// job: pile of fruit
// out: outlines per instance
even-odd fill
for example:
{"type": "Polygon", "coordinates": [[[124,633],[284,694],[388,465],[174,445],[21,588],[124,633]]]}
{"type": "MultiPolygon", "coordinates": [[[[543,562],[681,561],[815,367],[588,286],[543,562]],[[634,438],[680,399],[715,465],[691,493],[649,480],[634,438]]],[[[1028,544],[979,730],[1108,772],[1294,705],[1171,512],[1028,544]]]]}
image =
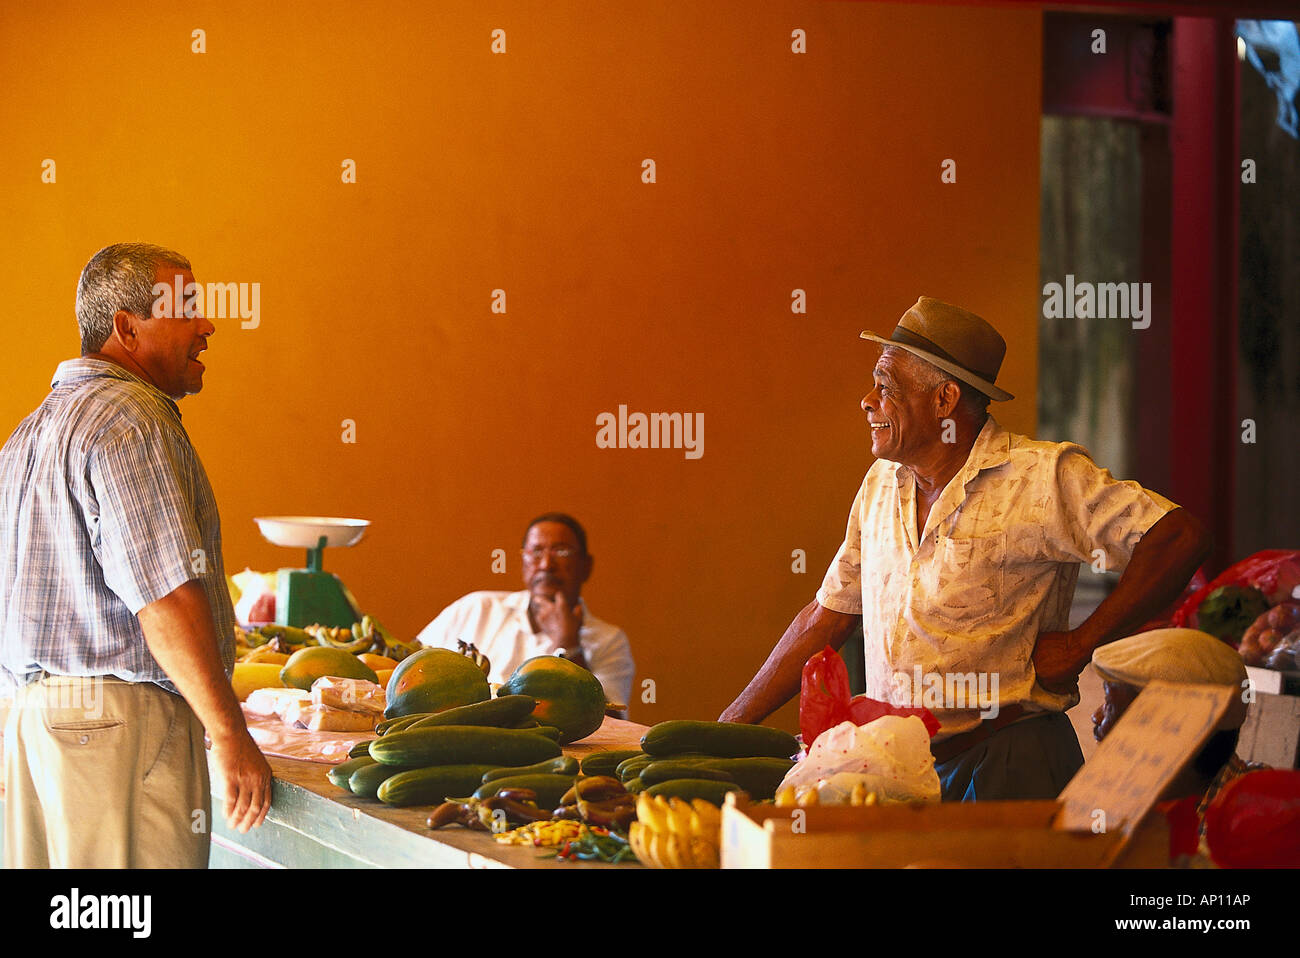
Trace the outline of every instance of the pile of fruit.
{"type": "MultiPolygon", "coordinates": [[[[439,805],[450,797],[462,797],[478,816],[481,802],[487,814],[506,809],[521,824],[518,806],[539,801],[548,811],[527,814],[523,821],[547,819],[573,785],[580,770],[577,760],[562,755],[560,745],[586,736],[602,724],[605,704],[600,684],[588,671],[567,660],[544,656],[522,664],[493,698],[486,676],[472,655],[441,649],[425,649],[401,661],[387,684],[385,719],[376,728],[380,738],[356,746],[349,761],[329,772],[332,782],[357,794],[393,805],[439,805]]],[[[584,792],[583,803],[593,807],[600,803],[584,792]]],[[[607,824],[591,817],[592,824],[607,824]]]]}
{"type": "Polygon", "coordinates": [[[675,797],[666,800],[662,795],[653,797],[642,793],[637,804],[637,821],[632,824],[628,839],[633,852],[642,863],[655,868],[718,868],[720,863],[720,843],[721,813],[717,806],[698,798],[688,801],[675,797]]]}
{"type": "MultiPolygon", "coordinates": [[[[602,726],[606,704],[601,684],[589,671],[561,657],[543,656],[524,662],[493,697],[486,675],[469,650],[422,649],[398,662],[387,682],[384,719],[375,727],[379,737],[355,745],[346,761],[327,772],[331,782],[357,796],[396,806],[431,806],[430,829],[456,825],[492,832],[499,841],[549,849],[564,860],[628,861],[636,854],[649,864],[670,867],[718,867],[720,808],[728,792],[741,791],[758,800],[770,800],[789,769],[798,744],[789,733],[758,726],[679,720],[660,723],[647,731],[638,750],[596,752],[581,761],[562,753],[561,745],[581,740],[602,726]]],[[[323,675],[364,678],[375,673],[344,649],[332,645],[301,648],[283,665],[285,683],[309,687],[323,675]]]]}
{"type": "Polygon", "coordinates": [[[236,661],[265,661],[268,655],[289,655],[305,647],[317,646],[337,648],[355,655],[370,654],[400,661],[419,650],[418,644],[398,639],[369,614],[350,627],[328,627],[316,624],[301,628],[290,626],[268,624],[246,629],[235,626],[236,661]]]}
{"type": "Polygon", "coordinates": [[[1240,652],[1246,665],[1286,671],[1295,670],[1300,667],[1297,657],[1300,652],[1300,601],[1288,601],[1277,605],[1260,614],[1243,633],[1239,647],[1240,652]]]}
{"type": "MultiPolygon", "coordinates": [[[[552,703],[509,691],[515,677],[498,696],[437,711],[422,711],[387,720],[378,727],[381,737],[355,747],[351,760],[329,772],[333,783],[392,805],[434,805],[426,823],[433,830],[456,825],[493,833],[499,842],[554,849],[562,860],[626,861],[636,857],[653,867],[718,867],[722,805],[729,791],[743,792],[758,800],[772,800],[798,746],[789,733],[757,726],[678,720],[658,724],[646,732],[640,749],[597,752],[579,761],[560,752],[565,730],[541,724],[538,715],[567,721],[574,702],[552,703]]],[[[411,704],[391,701],[401,673],[396,673],[390,687],[390,713],[410,710],[411,704]]],[[[452,696],[444,681],[430,681],[444,700],[452,696]]],[[[563,683],[548,672],[557,694],[563,683]]]]}
{"type": "Polygon", "coordinates": [[[616,773],[630,792],[690,800],[696,797],[720,806],[728,791],[743,791],[756,801],[773,799],[777,788],[794,763],[789,757],[799,749],[793,736],[786,732],[762,726],[687,720],[671,720],[652,726],[641,740],[642,750],[627,757],[616,768],[616,773]]]}
{"type": "Polygon", "coordinates": [[[368,679],[384,686],[399,663],[418,651],[418,645],[398,640],[368,614],[349,629],[313,625],[305,628],[277,625],[264,625],[248,630],[235,627],[236,662],[231,684],[241,702],[256,689],[285,687],[310,688],[311,682],[294,681],[293,676],[311,673],[314,678],[323,675],[368,679]],[[294,668],[286,668],[292,659],[294,668]]]}

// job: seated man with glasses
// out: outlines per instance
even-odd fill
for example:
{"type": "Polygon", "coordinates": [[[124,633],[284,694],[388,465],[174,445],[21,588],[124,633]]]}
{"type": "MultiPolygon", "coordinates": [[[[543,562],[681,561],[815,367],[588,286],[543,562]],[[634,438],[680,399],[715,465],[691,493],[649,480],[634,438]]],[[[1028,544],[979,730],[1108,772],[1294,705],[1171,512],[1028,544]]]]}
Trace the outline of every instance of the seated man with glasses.
{"type": "Polygon", "coordinates": [[[504,683],[519,665],[537,655],[560,654],[590,670],[603,684],[607,700],[626,706],[631,695],[634,666],[626,633],[588,613],[579,593],[592,572],[594,560],[587,550],[586,533],[573,517],[562,513],[548,513],[534,518],[525,531],[522,553],[523,592],[479,591],[462,597],[443,610],[417,637],[422,645],[457,650],[458,641],[470,642],[491,661],[490,683],[504,683]]]}

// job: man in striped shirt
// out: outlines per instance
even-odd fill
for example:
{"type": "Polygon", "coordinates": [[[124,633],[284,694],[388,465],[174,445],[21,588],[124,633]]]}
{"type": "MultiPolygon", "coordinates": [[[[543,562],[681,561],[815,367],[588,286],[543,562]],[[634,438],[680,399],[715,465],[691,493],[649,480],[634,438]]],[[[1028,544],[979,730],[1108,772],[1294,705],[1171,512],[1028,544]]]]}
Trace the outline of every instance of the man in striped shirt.
{"type": "Polygon", "coordinates": [[[201,391],[204,367],[198,358],[214,328],[197,307],[190,262],[175,252],[143,244],[120,244],[100,250],[82,271],[76,302],[82,356],[59,364],[48,397],[19,426],[0,452],[0,678],[10,686],[15,699],[5,729],[5,864],[9,867],[206,867],[211,807],[204,729],[225,787],[227,820],[242,832],[262,821],[270,804],[270,769],[248,732],[231,684],[234,616],[225,582],[218,510],[205,472],[184,428],[175,400],[201,391]],[[183,290],[185,301],[157,295],[162,286],[183,290]]]}

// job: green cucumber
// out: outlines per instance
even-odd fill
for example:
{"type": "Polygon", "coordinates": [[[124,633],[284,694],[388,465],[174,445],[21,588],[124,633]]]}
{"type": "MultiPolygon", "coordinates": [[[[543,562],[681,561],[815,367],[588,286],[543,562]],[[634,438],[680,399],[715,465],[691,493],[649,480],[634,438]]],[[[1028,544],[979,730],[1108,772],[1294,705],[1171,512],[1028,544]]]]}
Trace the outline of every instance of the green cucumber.
{"type": "Polygon", "coordinates": [[[481,726],[459,726],[451,725],[401,731],[382,736],[371,744],[370,755],[380,763],[413,767],[460,764],[490,764],[494,767],[531,764],[562,755],[558,743],[541,735],[481,726]]]}
{"type": "Polygon", "coordinates": [[[481,782],[485,784],[495,779],[533,774],[555,774],[573,777],[579,773],[580,767],[577,760],[569,756],[561,756],[528,766],[516,767],[503,767],[492,769],[482,776],[481,782]]]}
{"type": "Polygon", "coordinates": [[[448,725],[469,725],[508,728],[531,714],[537,703],[533,697],[525,695],[508,695],[472,704],[452,708],[426,716],[406,726],[405,729],[420,728],[448,725]]]}
{"type": "Polygon", "coordinates": [[[574,784],[576,776],[549,774],[530,774],[500,778],[481,784],[473,794],[474,798],[485,799],[494,795],[503,789],[514,788],[529,789],[535,792],[537,805],[543,809],[553,809],[557,807],[564,795],[574,784]]]}
{"type": "Polygon", "coordinates": [[[536,735],[540,735],[558,742],[561,732],[558,727],[546,725],[539,725],[538,727],[525,729],[510,730],[510,731],[530,733],[536,735]]]}
{"type": "Polygon", "coordinates": [[[367,754],[363,756],[350,759],[331,768],[327,773],[327,777],[330,782],[338,787],[345,789],[349,788],[349,780],[352,773],[359,769],[377,763],[367,754]]]}
{"type": "MultiPolygon", "coordinates": [[[[656,760],[650,764],[671,763],[686,772],[692,769],[708,769],[714,772],[726,774],[755,800],[771,799],[784,778],[795,763],[787,759],[768,757],[726,758],[689,754],[671,756],[656,760]]],[[[664,780],[662,774],[653,774],[649,777],[664,780]]],[[[699,777],[688,773],[677,777],[699,777]]],[[[646,766],[641,771],[641,775],[645,776],[646,766]]]]}
{"type": "Polygon", "coordinates": [[[438,713],[418,713],[397,718],[385,720],[377,724],[376,729],[377,734],[381,736],[406,729],[416,722],[437,714],[438,713]]]}
{"type": "Polygon", "coordinates": [[[678,797],[689,801],[698,798],[719,806],[724,804],[726,794],[730,792],[744,792],[737,785],[714,781],[713,780],[689,779],[675,779],[648,786],[643,791],[650,796],[678,797]]]}
{"type": "Polygon", "coordinates": [[[787,759],[770,757],[754,757],[750,758],[737,758],[715,759],[705,767],[729,774],[740,787],[749,794],[750,798],[757,801],[774,798],[777,789],[795,763],[787,759]]]}
{"type": "Polygon", "coordinates": [[[641,769],[653,761],[653,756],[643,753],[625,760],[616,765],[615,776],[624,782],[628,779],[637,775],[641,769]]]}
{"type": "Polygon", "coordinates": [[[395,766],[376,763],[354,770],[347,785],[355,796],[372,799],[376,798],[378,789],[386,779],[400,772],[410,770],[411,766],[395,766]]]}
{"type": "Polygon", "coordinates": [[[584,775],[598,776],[596,775],[615,776],[617,767],[622,761],[644,754],[639,748],[632,750],[613,750],[597,752],[588,755],[581,760],[581,770],[584,775]]]}
{"type": "Polygon", "coordinates": [[[638,794],[643,791],[648,787],[639,776],[630,779],[624,783],[624,787],[629,794],[638,794]]]}
{"type": "Polygon", "coordinates": [[[388,776],[377,788],[376,798],[389,805],[400,806],[440,804],[450,796],[464,795],[477,786],[485,772],[492,770],[490,766],[479,764],[462,764],[458,765],[442,765],[397,772],[388,776]]]}
{"type": "Polygon", "coordinates": [[[664,760],[658,760],[650,763],[641,769],[639,776],[645,785],[649,786],[675,779],[711,780],[735,784],[735,780],[731,775],[705,764],[664,760]]]}
{"type": "Polygon", "coordinates": [[[758,725],[689,720],[668,720],[651,727],[641,739],[642,749],[651,755],[664,756],[693,751],[721,757],[769,757],[788,758],[798,751],[798,745],[793,736],[786,732],[758,725]]]}
{"type": "Polygon", "coordinates": [[[365,740],[354,745],[349,752],[349,758],[369,757],[369,745],[371,740],[365,740]]]}

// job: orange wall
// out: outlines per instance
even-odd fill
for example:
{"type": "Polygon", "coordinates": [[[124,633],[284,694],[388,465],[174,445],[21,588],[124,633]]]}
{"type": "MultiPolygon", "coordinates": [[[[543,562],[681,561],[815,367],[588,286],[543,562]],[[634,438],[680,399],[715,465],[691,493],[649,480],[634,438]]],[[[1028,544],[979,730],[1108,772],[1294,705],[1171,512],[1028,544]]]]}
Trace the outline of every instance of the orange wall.
{"type": "MultiPolygon", "coordinates": [[[[370,612],[410,636],[455,596],[476,588],[517,588],[521,525],[538,511],[568,509],[587,523],[598,566],[586,594],[593,611],[629,632],[642,678],[656,681],[655,703],[633,702],[634,720],[714,716],[730,701],[820,582],[869,459],[860,401],[876,353],[856,336],[863,327],[885,332],[920,293],[954,300],[991,318],[1011,344],[1001,382],[1021,398],[996,409],[1011,428],[1032,433],[1036,382],[1040,15],[1034,11],[828,2],[457,2],[313,3],[293,12],[261,5],[121,3],[112,15],[87,2],[0,7],[0,204],[7,230],[0,270],[12,346],[0,358],[0,426],[6,433],[43,397],[56,363],[78,349],[72,299],[80,267],[103,244],[136,239],[169,245],[191,256],[199,281],[261,282],[261,326],[218,320],[203,393],[180,407],[222,505],[227,570],[301,564],[301,556],[262,542],[251,517],[287,513],[362,516],[375,523],[361,545],[325,555],[370,612]],[[704,457],[690,461],[678,450],[598,450],[595,417],[623,403],[633,410],[704,413],[704,457]],[[508,574],[491,574],[492,549],[508,550],[508,574]],[[807,290],[807,315],[790,312],[792,289],[807,290]],[[940,183],[942,159],[957,160],[957,184],[940,183]],[[489,52],[492,29],[506,30],[506,54],[489,52]],[[357,161],[357,184],[340,182],[343,159],[357,161]],[[807,31],[807,54],[790,52],[794,28],[807,31]],[[641,183],[642,159],[657,161],[657,183],[641,183]],[[206,30],[207,53],[191,53],[192,29],[206,30]],[[57,183],[39,181],[44,158],[56,160],[57,183]],[[506,290],[506,314],[489,311],[494,288],[506,290]],[[807,573],[792,573],[792,550],[807,550],[807,573]],[[356,421],[357,443],[341,442],[343,419],[356,421]]],[[[776,722],[796,725],[792,706],[776,722]]]]}

